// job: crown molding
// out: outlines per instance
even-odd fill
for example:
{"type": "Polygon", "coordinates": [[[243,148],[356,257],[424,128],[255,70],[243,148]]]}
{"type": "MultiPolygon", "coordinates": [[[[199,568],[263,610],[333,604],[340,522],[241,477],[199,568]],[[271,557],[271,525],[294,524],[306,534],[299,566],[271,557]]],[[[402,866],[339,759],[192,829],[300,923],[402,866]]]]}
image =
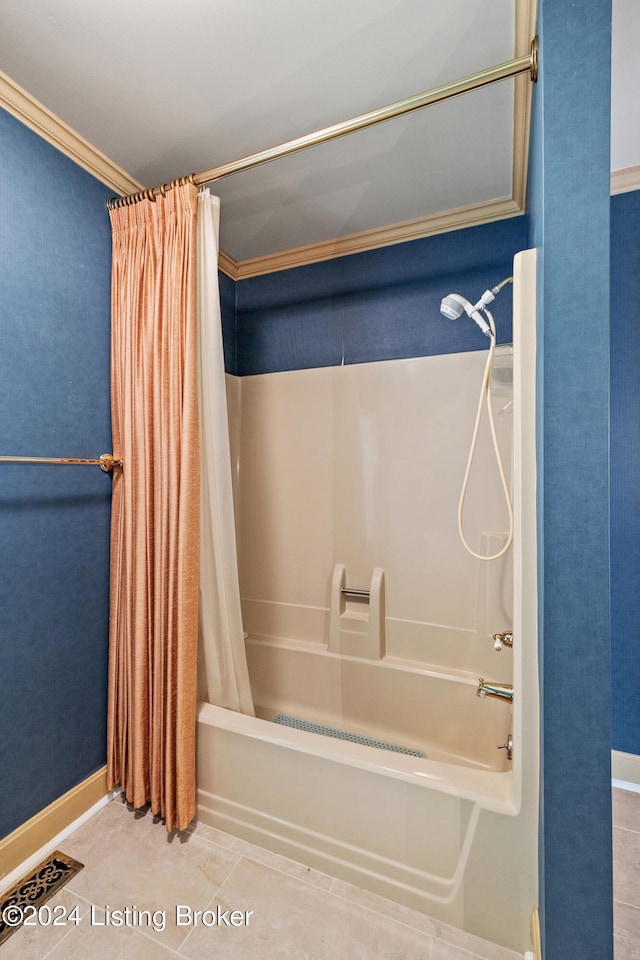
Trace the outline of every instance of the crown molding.
{"type": "Polygon", "coordinates": [[[242,261],[237,262],[237,275],[234,279],[240,280],[348,255],[456,230],[522,214],[523,210],[517,202],[508,197],[482,203],[381,228],[373,229],[346,236],[242,261]]]}
{"type": "MultiPolygon", "coordinates": [[[[525,210],[528,135],[530,122],[531,84],[526,76],[515,78],[514,115],[514,166],[512,196],[359,233],[239,262],[221,250],[219,256],[219,270],[235,281],[323,261],[519,215],[525,210]]],[[[0,105],[15,117],[120,195],[136,192],[144,187],[68,126],[7,76],[0,71],[0,105]]],[[[611,172],[611,195],[640,189],[640,165],[611,172]]],[[[528,45],[535,16],[536,1],[531,0],[527,5],[517,9],[516,37],[518,50],[528,45]]]]}
{"type": "Polygon", "coordinates": [[[629,167],[617,170],[611,172],[611,186],[610,191],[612,195],[628,192],[640,189],[640,165],[629,167]]]}
{"type": "Polygon", "coordinates": [[[3,73],[0,71],[0,105],[15,117],[120,195],[132,193],[142,189],[142,185],[135,180],[119,167],[3,73]]]}
{"type": "Polygon", "coordinates": [[[219,250],[218,265],[219,270],[231,279],[235,281],[239,280],[239,263],[223,251],[219,250]]]}

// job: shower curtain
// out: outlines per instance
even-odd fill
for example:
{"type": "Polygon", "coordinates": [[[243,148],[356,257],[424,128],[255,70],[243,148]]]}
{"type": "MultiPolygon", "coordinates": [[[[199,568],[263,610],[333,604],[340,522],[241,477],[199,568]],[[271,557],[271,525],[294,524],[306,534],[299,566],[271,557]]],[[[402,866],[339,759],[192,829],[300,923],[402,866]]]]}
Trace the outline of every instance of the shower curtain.
{"type": "Polygon", "coordinates": [[[207,190],[201,190],[198,199],[198,386],[200,405],[201,452],[200,523],[199,661],[198,676],[200,698],[208,702],[252,715],[254,711],[247,668],[240,603],[234,518],[221,316],[217,268],[220,201],[207,190]]]}
{"type": "Polygon", "coordinates": [[[177,181],[155,199],[145,199],[110,211],[113,239],[112,296],[112,422],[114,454],[123,459],[123,470],[114,474],[112,499],[108,724],[108,788],[119,785],[135,808],[150,802],[152,812],[165,818],[167,830],[185,829],[195,814],[195,738],[198,661],[201,673],[201,694],[216,704],[253,714],[244,646],[238,586],[219,293],[217,276],[219,201],[189,183],[177,181]]]}
{"type": "Polygon", "coordinates": [[[153,201],[147,199],[110,211],[113,238],[111,375],[113,448],[123,460],[123,469],[114,476],[111,537],[109,701],[108,706],[108,788],[120,783],[127,798],[136,808],[150,802],[152,812],[165,818],[167,830],[186,828],[195,814],[195,740],[199,523],[199,433],[196,376],[196,234],[197,190],[191,183],[180,183],[153,201]]]}

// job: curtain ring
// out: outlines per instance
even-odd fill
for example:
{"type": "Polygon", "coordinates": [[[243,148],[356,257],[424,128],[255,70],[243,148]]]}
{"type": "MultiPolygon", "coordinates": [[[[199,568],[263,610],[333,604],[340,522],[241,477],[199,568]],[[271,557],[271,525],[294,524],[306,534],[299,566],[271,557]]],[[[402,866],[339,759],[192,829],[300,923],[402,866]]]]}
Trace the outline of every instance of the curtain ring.
{"type": "Polygon", "coordinates": [[[145,191],[145,195],[146,199],[152,202],[155,202],[155,199],[154,188],[149,188],[145,191]]]}

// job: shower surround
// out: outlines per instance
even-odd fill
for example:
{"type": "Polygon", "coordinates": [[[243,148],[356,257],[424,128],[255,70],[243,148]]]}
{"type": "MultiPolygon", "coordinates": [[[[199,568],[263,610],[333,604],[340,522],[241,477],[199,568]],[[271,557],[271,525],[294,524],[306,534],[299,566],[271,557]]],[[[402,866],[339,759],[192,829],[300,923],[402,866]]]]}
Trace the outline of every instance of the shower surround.
{"type": "MultiPolygon", "coordinates": [[[[256,719],[202,703],[199,715],[199,819],[520,951],[529,949],[529,916],[537,897],[537,725],[533,397],[535,254],[528,252],[515,258],[514,347],[498,347],[493,379],[493,404],[503,464],[511,475],[516,523],[514,546],[502,560],[484,564],[466,554],[457,533],[457,507],[485,359],[485,351],[227,378],[243,613],[256,719]],[[363,745],[269,722],[279,714],[384,741],[412,753],[363,745]],[[479,679],[515,687],[513,701],[476,697],[479,679]],[[514,629],[514,649],[494,650],[493,634],[514,629]],[[512,736],[513,759],[505,747],[512,736]]],[[[507,518],[487,425],[483,422],[465,508],[465,533],[474,548],[492,554],[504,542],[507,518]]]]}

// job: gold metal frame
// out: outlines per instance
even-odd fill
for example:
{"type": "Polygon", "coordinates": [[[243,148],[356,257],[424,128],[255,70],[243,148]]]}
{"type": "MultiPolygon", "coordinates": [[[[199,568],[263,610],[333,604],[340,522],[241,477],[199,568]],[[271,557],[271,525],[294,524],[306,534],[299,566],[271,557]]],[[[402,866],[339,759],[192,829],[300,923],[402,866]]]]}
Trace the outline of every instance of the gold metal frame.
{"type": "Polygon", "coordinates": [[[122,459],[115,458],[112,454],[102,454],[99,459],[55,458],[42,458],[12,457],[0,456],[0,463],[40,464],[53,465],[99,465],[104,472],[111,472],[116,467],[122,467],[123,463],[122,459]]]}
{"type": "Polygon", "coordinates": [[[122,198],[111,198],[106,202],[109,209],[137,202],[142,199],[154,200],[169,187],[189,181],[197,185],[209,183],[268,162],[341,137],[385,121],[494,83],[526,73],[530,74],[532,82],[536,82],[538,74],[538,36],[532,40],[529,54],[486,69],[456,81],[451,82],[339,123],[248,156],[172,182],[161,187],[150,188],[122,198]]]}
{"type": "Polygon", "coordinates": [[[0,896],[0,945],[31,916],[33,918],[38,916],[38,910],[78,872],[83,869],[83,864],[71,857],[56,850],[11,888],[0,896]]]}

